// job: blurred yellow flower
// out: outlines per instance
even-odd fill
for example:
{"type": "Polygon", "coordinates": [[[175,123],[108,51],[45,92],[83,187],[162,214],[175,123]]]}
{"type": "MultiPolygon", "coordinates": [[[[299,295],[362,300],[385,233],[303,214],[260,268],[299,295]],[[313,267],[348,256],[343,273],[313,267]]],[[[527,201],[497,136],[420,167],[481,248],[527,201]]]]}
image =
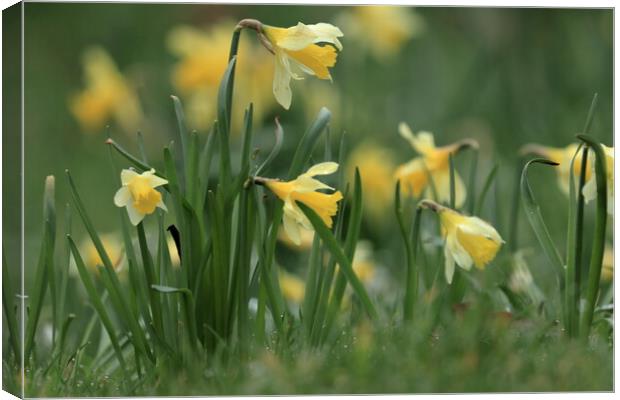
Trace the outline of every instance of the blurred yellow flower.
{"type": "Polygon", "coordinates": [[[300,304],[303,300],[305,289],[305,283],[300,278],[293,274],[287,272],[282,269],[279,274],[279,278],[280,284],[282,291],[283,296],[289,301],[295,303],[300,304]]]}
{"type": "MultiPolygon", "coordinates": [[[[605,154],[607,189],[607,213],[612,216],[614,215],[614,148],[602,145],[605,154]]],[[[595,173],[594,163],[591,163],[591,177],[587,183],[583,186],[583,195],[586,203],[596,198],[597,194],[596,178],[595,173]]]]}
{"type": "Polygon", "coordinates": [[[154,188],[167,184],[168,181],[155,175],[155,170],[146,171],[141,174],[129,169],[123,169],[121,172],[121,178],[122,186],[116,193],[114,197],[114,202],[117,207],[126,207],[131,222],[134,226],[139,224],[146,215],[154,212],[157,207],[167,211],[166,207],[162,200],[162,195],[154,188]]]}
{"type": "Polygon", "coordinates": [[[320,79],[331,79],[329,68],[335,65],[338,53],[336,49],[341,52],[342,46],[338,38],[344,36],[338,27],[325,23],[307,25],[300,22],[295,26],[288,28],[282,28],[265,25],[262,26],[262,32],[269,43],[270,49],[275,55],[275,69],[273,83],[273,92],[276,99],[285,109],[289,109],[292,99],[290,84],[291,79],[303,79],[301,72],[315,76],[320,79]]]}
{"type": "Polygon", "coordinates": [[[612,246],[606,246],[604,251],[602,263],[601,279],[606,282],[613,282],[614,262],[614,252],[612,246]]]}
{"type": "Polygon", "coordinates": [[[383,222],[386,211],[392,206],[394,187],[395,183],[394,176],[395,167],[392,161],[394,159],[392,154],[389,150],[378,145],[372,142],[365,142],[356,147],[349,156],[348,161],[348,175],[353,179],[356,166],[359,170],[363,189],[364,201],[364,210],[373,220],[383,222]]]}
{"type": "Polygon", "coordinates": [[[371,53],[377,60],[382,61],[394,60],[396,55],[409,40],[423,32],[425,28],[424,20],[411,8],[399,6],[356,6],[339,16],[338,21],[348,34],[357,44],[371,53]]]}
{"type": "MultiPolygon", "coordinates": [[[[563,192],[568,195],[569,191],[570,167],[572,161],[578,148],[578,144],[574,143],[562,148],[544,146],[535,143],[525,145],[520,152],[526,154],[534,154],[539,155],[559,164],[556,170],[557,172],[558,184],[563,192]]],[[[577,183],[581,168],[582,162],[582,154],[581,151],[575,158],[573,165],[573,173],[577,183]]],[[[590,168],[593,153],[589,151],[586,170],[586,182],[590,179],[592,174],[590,168]]]]}
{"type": "Polygon", "coordinates": [[[448,283],[452,283],[455,267],[455,263],[465,270],[470,270],[473,265],[482,270],[487,264],[494,259],[499,249],[504,242],[497,231],[491,225],[477,217],[465,216],[449,208],[440,205],[429,200],[422,200],[421,205],[438,213],[441,225],[442,235],[445,241],[444,247],[445,261],[445,276],[448,283]]]}
{"type": "Polygon", "coordinates": [[[176,245],[174,241],[170,236],[167,240],[167,246],[171,261],[173,267],[178,268],[176,267],[180,267],[180,259],[176,245]]]}
{"type": "MultiPolygon", "coordinates": [[[[436,201],[445,202],[450,201],[450,178],[449,155],[454,154],[463,147],[474,145],[467,140],[441,147],[435,147],[433,133],[422,131],[414,135],[406,123],[400,123],[399,128],[400,135],[409,142],[415,151],[421,155],[402,165],[395,172],[396,179],[400,181],[404,192],[419,198],[427,188],[433,184],[437,194],[436,201]],[[432,179],[432,184],[429,180],[429,175],[432,179]]],[[[467,192],[464,183],[456,170],[454,174],[455,182],[455,207],[461,207],[466,199],[467,192]]],[[[434,194],[431,189],[430,193],[434,198],[434,194]]]]}
{"type": "MultiPolygon", "coordinates": [[[[123,268],[124,254],[123,247],[118,235],[110,233],[105,234],[100,234],[99,237],[105,250],[113,265],[115,271],[119,272],[123,268]]],[[[98,274],[97,266],[103,266],[103,262],[95,246],[90,238],[85,238],[80,245],[80,253],[87,268],[88,268],[98,274]]]]}
{"type": "MultiPolygon", "coordinates": [[[[174,88],[178,91],[183,100],[189,126],[196,129],[208,129],[213,123],[216,116],[217,93],[220,81],[227,67],[232,34],[235,28],[235,23],[231,21],[221,21],[214,25],[208,31],[189,26],[178,26],[172,29],[167,38],[167,46],[171,53],[180,59],[175,66],[171,77],[174,88]]],[[[242,120],[244,110],[250,102],[254,102],[254,121],[260,121],[263,114],[271,109],[275,103],[270,93],[271,65],[271,57],[256,46],[247,41],[240,41],[236,65],[236,70],[233,125],[242,120]]]]}
{"type": "Polygon", "coordinates": [[[310,207],[320,217],[327,227],[332,228],[332,218],[337,212],[338,207],[337,203],[343,198],[340,191],[329,194],[319,192],[315,190],[325,189],[336,190],[312,177],[319,175],[328,175],[337,171],[339,165],[334,162],[324,162],[313,166],[294,180],[286,182],[271,179],[255,178],[256,182],[266,185],[272,192],[284,202],[284,208],[283,225],[286,233],[293,243],[301,245],[301,238],[300,227],[309,230],[313,230],[311,223],[294,202],[298,201],[310,207]]]}
{"type": "Polygon", "coordinates": [[[367,284],[371,283],[376,274],[375,263],[372,256],[372,248],[370,242],[366,241],[359,241],[356,248],[351,267],[362,283],[367,284]]]}
{"type": "Polygon", "coordinates": [[[85,132],[92,132],[100,129],[113,118],[122,129],[129,133],[135,134],[143,117],[142,112],[137,95],[123,76],[118,70],[114,62],[105,50],[99,47],[93,47],[86,50],[83,56],[83,64],[86,86],[83,91],[73,96],[69,102],[70,110],[78,121],[85,132]]]}

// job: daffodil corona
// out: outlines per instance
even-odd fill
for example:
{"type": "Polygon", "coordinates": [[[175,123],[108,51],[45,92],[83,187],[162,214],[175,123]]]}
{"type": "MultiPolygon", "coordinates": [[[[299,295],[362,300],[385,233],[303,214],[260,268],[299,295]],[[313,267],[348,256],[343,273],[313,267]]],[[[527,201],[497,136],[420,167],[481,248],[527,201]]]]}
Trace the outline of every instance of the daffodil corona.
{"type": "Polygon", "coordinates": [[[114,202],[117,207],[126,207],[131,222],[134,226],[139,224],[145,216],[154,212],[157,207],[167,211],[166,207],[162,200],[162,194],[154,188],[167,184],[168,181],[155,175],[154,168],[141,174],[129,169],[124,169],[121,173],[121,178],[122,186],[116,193],[114,197],[114,202]]]}
{"type": "Polygon", "coordinates": [[[306,25],[299,22],[296,26],[285,28],[261,25],[261,32],[267,40],[262,41],[275,56],[275,68],[273,84],[273,92],[276,99],[285,109],[289,109],[292,99],[290,84],[291,79],[303,79],[303,73],[315,76],[320,79],[331,80],[331,75],[329,69],[335,65],[338,53],[343,47],[338,38],[344,36],[338,27],[325,23],[306,25]]]}
{"type": "Polygon", "coordinates": [[[422,200],[421,206],[432,210],[438,213],[441,225],[442,235],[444,239],[445,271],[445,276],[448,283],[452,282],[456,262],[463,270],[470,270],[473,265],[482,270],[487,264],[494,259],[499,249],[504,242],[497,231],[491,225],[477,217],[467,216],[429,200],[422,200]]]}
{"type": "MultiPolygon", "coordinates": [[[[406,123],[400,123],[399,132],[402,137],[409,142],[415,151],[421,155],[397,168],[395,175],[396,179],[400,181],[404,191],[419,198],[428,187],[434,188],[430,193],[435,197],[436,192],[436,201],[445,202],[450,201],[450,179],[449,156],[457,152],[464,147],[477,147],[477,143],[472,140],[466,140],[441,147],[436,147],[432,133],[423,131],[414,135],[406,123]]],[[[455,171],[454,175],[455,197],[455,207],[461,207],[466,198],[466,188],[459,174],[455,171]]]]}
{"type": "Polygon", "coordinates": [[[337,171],[339,165],[334,162],[324,162],[313,166],[294,180],[285,182],[274,179],[255,178],[256,183],[263,184],[279,198],[284,202],[283,227],[290,240],[298,246],[301,242],[301,236],[300,227],[309,230],[313,229],[310,222],[295,202],[300,202],[311,208],[322,220],[326,226],[332,228],[332,218],[338,211],[338,203],[343,197],[340,191],[329,194],[316,191],[321,189],[336,190],[312,177],[319,175],[328,175],[337,171]]]}

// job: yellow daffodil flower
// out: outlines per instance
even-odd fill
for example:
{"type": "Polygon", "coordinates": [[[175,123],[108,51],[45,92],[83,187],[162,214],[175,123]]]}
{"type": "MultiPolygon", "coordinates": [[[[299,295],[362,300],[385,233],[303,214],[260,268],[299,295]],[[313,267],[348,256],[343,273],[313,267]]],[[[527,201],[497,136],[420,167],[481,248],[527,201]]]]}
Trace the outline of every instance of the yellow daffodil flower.
{"type": "Polygon", "coordinates": [[[93,132],[101,128],[113,118],[127,133],[135,133],[142,119],[142,111],[136,94],[119,71],[110,56],[102,48],[94,47],[85,51],[83,59],[83,66],[85,75],[86,87],[83,91],[73,96],[70,100],[70,110],[78,121],[85,132],[93,132]]]}
{"type": "Polygon", "coordinates": [[[295,275],[287,272],[282,269],[279,274],[279,281],[283,296],[288,300],[294,303],[300,304],[303,300],[305,289],[305,282],[295,275]]]}
{"type": "Polygon", "coordinates": [[[347,37],[351,36],[359,46],[368,51],[378,60],[383,62],[394,60],[396,55],[409,40],[423,32],[425,28],[424,20],[410,8],[395,6],[356,6],[339,16],[338,21],[347,33],[347,37]],[[373,34],[368,34],[371,29],[373,34]]]}
{"type": "Polygon", "coordinates": [[[162,194],[154,188],[167,184],[168,181],[155,175],[155,170],[146,171],[141,174],[129,169],[123,169],[121,172],[121,178],[122,186],[116,193],[114,197],[114,202],[117,207],[126,207],[131,222],[134,226],[139,224],[145,216],[154,212],[157,207],[167,211],[166,207],[162,200],[162,194]]]}
{"type": "MultiPolygon", "coordinates": [[[[602,145],[605,154],[607,186],[607,213],[612,216],[614,215],[614,148],[602,145]]],[[[596,198],[597,194],[596,179],[594,165],[594,163],[591,163],[591,177],[583,187],[583,194],[585,202],[587,203],[596,198]]]]}
{"type": "MultiPolygon", "coordinates": [[[[544,146],[534,143],[525,145],[520,152],[523,154],[534,154],[539,155],[559,164],[556,169],[557,172],[558,184],[563,192],[568,195],[569,191],[570,166],[579,144],[574,143],[562,148],[544,146]]],[[[573,173],[576,185],[580,174],[583,157],[581,151],[575,158],[573,165],[573,173]]],[[[589,151],[586,170],[586,182],[590,179],[592,174],[589,167],[592,163],[593,152],[589,151]]]]}
{"type": "Polygon", "coordinates": [[[470,270],[473,265],[482,270],[488,263],[494,259],[499,249],[504,242],[497,231],[491,225],[477,217],[466,216],[429,200],[422,200],[421,206],[431,209],[439,214],[442,231],[442,235],[444,239],[445,271],[446,280],[450,284],[454,275],[455,263],[465,270],[470,270]]]}
{"type": "Polygon", "coordinates": [[[392,206],[394,186],[394,171],[395,167],[391,160],[394,160],[393,156],[389,150],[371,142],[367,142],[361,144],[355,148],[348,158],[348,176],[353,177],[356,166],[359,170],[364,194],[364,210],[374,221],[381,222],[385,221],[384,217],[386,210],[392,206]]]}
{"type": "MultiPolygon", "coordinates": [[[[101,234],[99,236],[105,250],[113,264],[114,269],[118,272],[123,268],[124,262],[124,252],[123,247],[118,235],[109,233],[101,234]]],[[[95,246],[90,238],[85,238],[81,243],[79,247],[85,266],[93,271],[97,274],[98,270],[97,267],[104,265],[102,260],[95,246]]],[[[77,276],[77,269],[71,269],[72,272],[77,276]]]]}
{"type": "MultiPolygon", "coordinates": [[[[399,132],[402,137],[408,141],[415,151],[421,155],[397,168],[395,175],[396,179],[401,181],[401,187],[405,193],[418,197],[430,186],[429,175],[432,180],[437,196],[437,201],[446,202],[450,201],[450,179],[449,156],[468,146],[478,147],[474,141],[466,140],[441,147],[435,147],[433,133],[423,131],[414,135],[406,123],[400,123],[399,132]]],[[[467,193],[464,183],[456,170],[454,174],[455,197],[455,207],[461,207],[465,201],[467,193]]],[[[428,191],[434,196],[433,191],[428,191]]]]}
{"type": "Polygon", "coordinates": [[[295,27],[284,28],[262,25],[260,29],[266,39],[264,43],[275,56],[275,69],[273,83],[273,93],[279,104],[286,109],[290,108],[292,97],[290,86],[290,79],[303,79],[302,72],[321,79],[332,80],[329,68],[335,65],[338,53],[342,49],[342,45],[338,38],[344,36],[338,27],[325,23],[307,25],[299,22],[295,27]]]}
{"type": "Polygon", "coordinates": [[[604,251],[602,263],[601,279],[606,282],[613,282],[614,262],[614,254],[613,247],[609,246],[606,246],[604,251]]]}
{"type": "Polygon", "coordinates": [[[332,228],[332,217],[337,213],[338,203],[343,197],[340,191],[328,194],[316,191],[322,189],[336,190],[312,177],[319,175],[328,175],[337,171],[339,165],[334,162],[324,162],[313,166],[294,180],[286,182],[273,179],[255,178],[255,182],[263,184],[279,198],[284,202],[284,208],[283,225],[286,233],[293,243],[301,245],[301,238],[300,227],[309,230],[314,229],[305,215],[294,202],[299,201],[312,209],[320,217],[327,227],[332,228]]]}
{"type": "MultiPolygon", "coordinates": [[[[215,119],[217,95],[220,81],[227,67],[231,38],[236,23],[227,20],[216,23],[210,29],[205,30],[183,25],[172,29],[167,38],[168,50],[180,60],[175,66],[171,76],[173,85],[183,101],[188,123],[192,128],[204,130],[209,128],[215,119]]],[[[242,40],[239,45],[239,51],[237,56],[234,104],[233,111],[236,116],[232,118],[234,124],[242,119],[244,110],[251,101],[254,105],[254,121],[260,121],[263,115],[271,109],[275,103],[270,91],[272,68],[269,55],[250,42],[242,40]]]]}

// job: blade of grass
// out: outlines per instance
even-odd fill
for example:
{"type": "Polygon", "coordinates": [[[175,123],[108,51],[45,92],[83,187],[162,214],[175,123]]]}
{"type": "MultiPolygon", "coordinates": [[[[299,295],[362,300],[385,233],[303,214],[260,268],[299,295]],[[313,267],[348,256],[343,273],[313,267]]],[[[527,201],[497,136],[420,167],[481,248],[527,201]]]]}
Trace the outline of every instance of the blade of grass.
{"type": "Polygon", "coordinates": [[[185,117],[183,109],[181,102],[177,96],[171,95],[174,106],[175,113],[177,121],[180,140],[181,141],[182,155],[184,162],[188,157],[188,144],[187,144],[189,132],[186,125],[185,121],[185,117]]]}
{"type": "Polygon", "coordinates": [[[476,184],[477,168],[479,152],[478,148],[472,148],[472,152],[470,166],[468,186],[467,189],[469,194],[468,199],[468,211],[471,216],[474,213],[476,204],[476,184]]]}
{"type": "Polygon", "coordinates": [[[451,209],[455,209],[456,207],[455,203],[456,199],[455,188],[455,177],[454,162],[453,155],[451,152],[449,155],[449,183],[450,195],[449,204],[451,209]]]}
{"type": "Polygon", "coordinates": [[[18,360],[21,355],[20,344],[19,338],[20,338],[18,327],[16,314],[14,308],[14,304],[15,294],[13,290],[13,281],[11,280],[6,259],[6,253],[3,247],[2,256],[2,301],[3,309],[8,326],[9,340],[13,351],[14,359],[18,360]]]}

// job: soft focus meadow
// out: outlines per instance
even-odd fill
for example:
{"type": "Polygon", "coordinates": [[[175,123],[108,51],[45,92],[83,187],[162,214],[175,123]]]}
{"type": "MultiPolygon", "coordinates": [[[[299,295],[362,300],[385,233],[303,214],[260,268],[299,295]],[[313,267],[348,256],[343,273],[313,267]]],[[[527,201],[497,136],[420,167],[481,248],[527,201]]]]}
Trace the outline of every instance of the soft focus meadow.
{"type": "MultiPolygon", "coordinates": [[[[5,118],[3,190],[3,389],[28,396],[67,396],[560,391],[612,391],[613,285],[613,13],[604,9],[556,9],[186,5],[178,4],[25,4],[25,133],[24,186],[25,343],[20,340],[20,251],[18,123],[5,118]]],[[[19,92],[16,65],[3,76],[6,92],[19,92]]],[[[18,28],[15,14],[4,13],[5,31],[18,28]]]]}

